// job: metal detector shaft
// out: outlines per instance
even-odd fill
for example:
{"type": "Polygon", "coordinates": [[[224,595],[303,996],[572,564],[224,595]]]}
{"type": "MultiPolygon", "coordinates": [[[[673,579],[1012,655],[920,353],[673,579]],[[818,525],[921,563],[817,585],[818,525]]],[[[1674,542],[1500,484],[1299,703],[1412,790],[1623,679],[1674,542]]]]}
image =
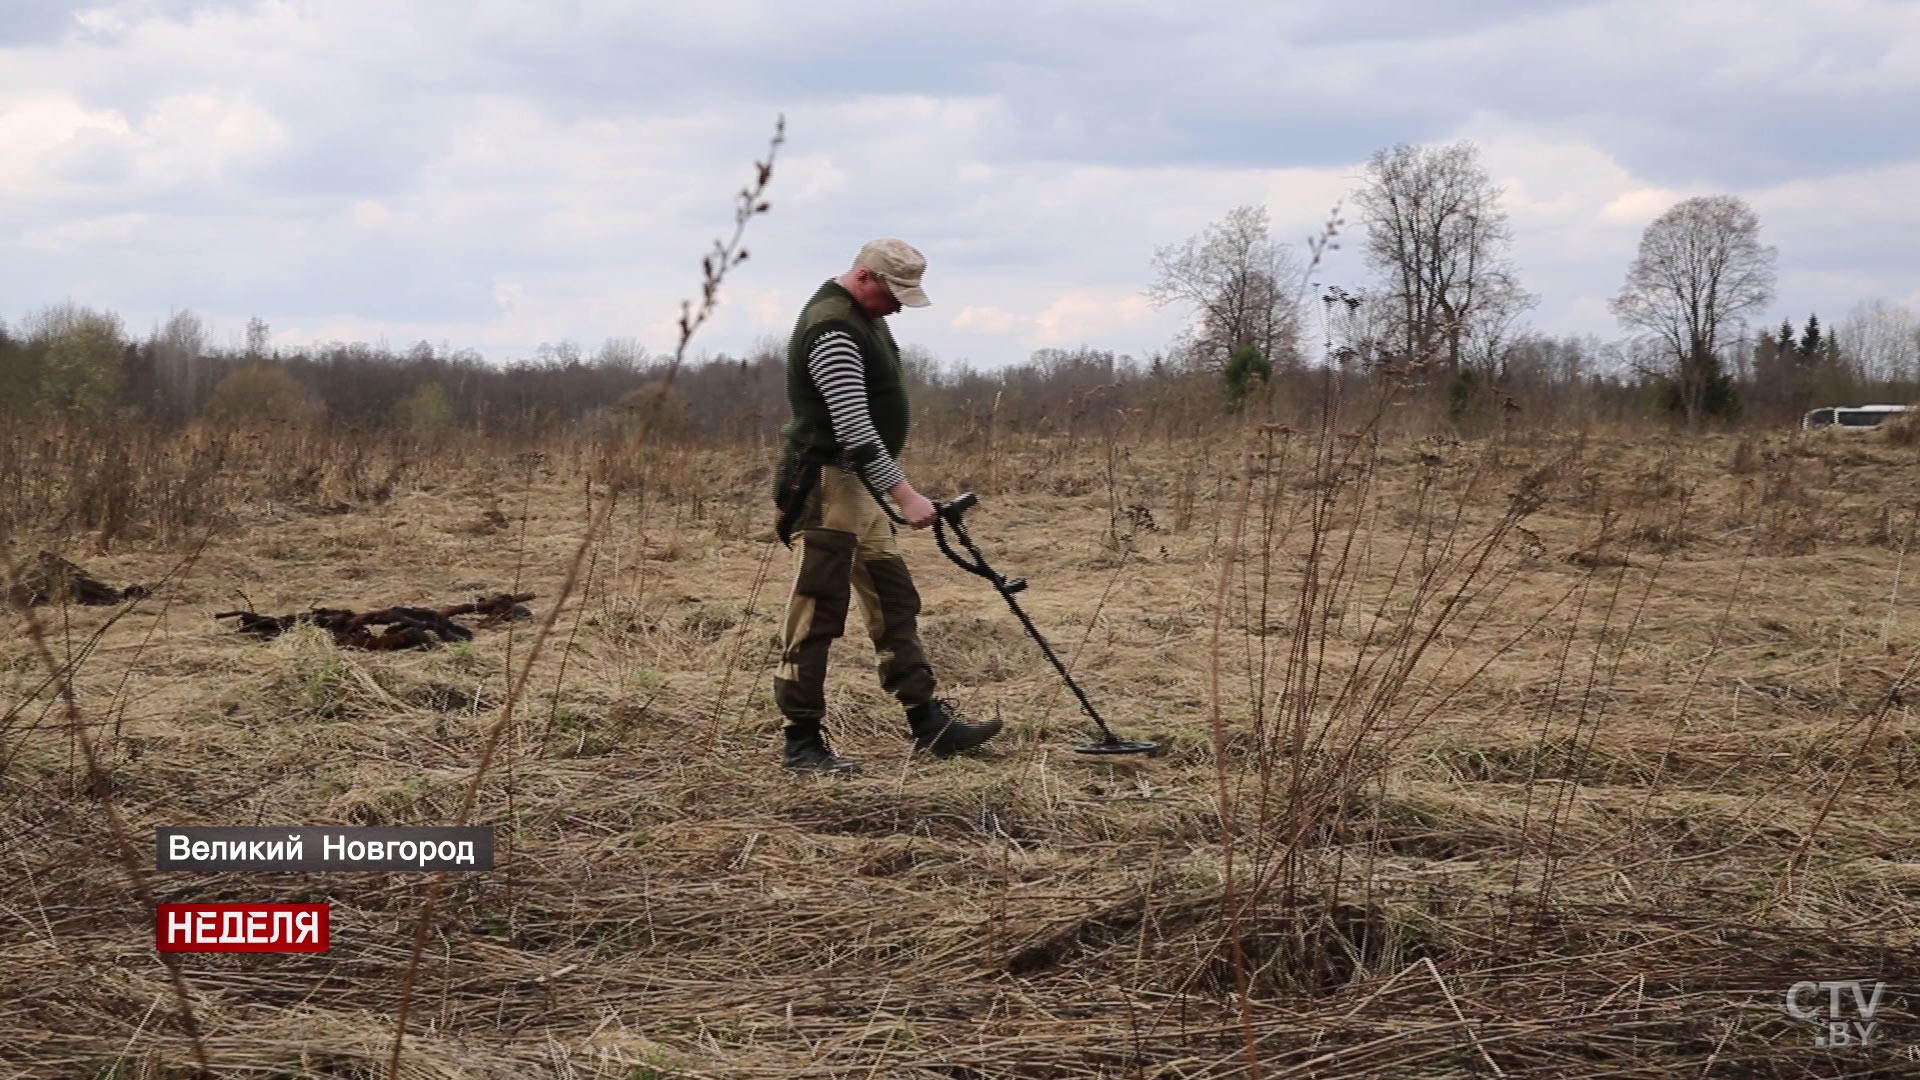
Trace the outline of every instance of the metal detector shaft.
{"type": "MultiPolygon", "coordinates": [[[[1155,743],[1123,741],[1112,731],[1050,644],[1014,596],[1028,587],[1025,578],[1008,578],[993,569],[968,534],[964,525],[964,513],[978,504],[978,497],[972,492],[966,492],[947,502],[934,502],[936,513],[934,525],[936,543],[949,560],[968,573],[987,579],[1006,602],[1026,631],[1073,693],[1085,713],[1099,728],[1104,741],[1077,748],[1087,753],[1139,753],[1155,750],[1155,743]],[[963,557],[953,549],[945,533],[950,527],[971,558],[963,557]]],[[[853,471],[889,518],[897,525],[909,524],[856,466],[853,471]]]]}

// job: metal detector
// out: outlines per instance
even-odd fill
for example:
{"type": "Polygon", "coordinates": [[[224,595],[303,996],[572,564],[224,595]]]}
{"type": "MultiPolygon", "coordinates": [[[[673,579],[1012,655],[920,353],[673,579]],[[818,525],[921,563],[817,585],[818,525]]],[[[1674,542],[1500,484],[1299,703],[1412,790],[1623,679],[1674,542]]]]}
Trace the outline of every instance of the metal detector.
{"type": "MultiPolygon", "coordinates": [[[[1102,736],[1101,741],[1075,746],[1075,752],[1092,755],[1119,755],[1153,753],[1159,745],[1151,741],[1123,740],[1112,731],[1014,596],[1028,586],[1026,578],[1007,578],[992,568],[966,531],[964,513],[978,505],[978,497],[973,492],[966,492],[948,501],[935,501],[936,516],[933,526],[938,547],[954,564],[969,573],[987,579],[1006,602],[1027,632],[1074,694],[1083,710],[1096,724],[1102,736]],[[947,535],[949,528],[968,554],[968,558],[955,551],[947,535]]],[[[857,466],[849,466],[890,519],[897,525],[908,525],[857,466]]]]}

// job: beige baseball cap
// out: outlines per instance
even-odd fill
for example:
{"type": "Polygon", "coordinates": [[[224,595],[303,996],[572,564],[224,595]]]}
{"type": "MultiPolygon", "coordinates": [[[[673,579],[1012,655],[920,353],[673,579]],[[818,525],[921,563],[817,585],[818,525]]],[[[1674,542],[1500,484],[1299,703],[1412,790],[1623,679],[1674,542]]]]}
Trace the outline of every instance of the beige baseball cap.
{"type": "Polygon", "coordinates": [[[897,239],[880,239],[869,242],[860,251],[855,263],[871,270],[887,283],[889,289],[904,307],[926,307],[931,303],[921,286],[926,264],[924,254],[905,242],[897,239]]]}

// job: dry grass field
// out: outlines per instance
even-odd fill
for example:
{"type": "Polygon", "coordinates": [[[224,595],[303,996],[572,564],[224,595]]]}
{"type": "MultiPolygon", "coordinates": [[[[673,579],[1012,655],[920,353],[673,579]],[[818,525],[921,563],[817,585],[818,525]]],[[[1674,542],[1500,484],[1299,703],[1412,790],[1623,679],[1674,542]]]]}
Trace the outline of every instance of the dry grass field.
{"type": "MultiPolygon", "coordinates": [[[[205,1059],[219,1077],[386,1077],[403,996],[409,1000],[399,1075],[419,1078],[894,1077],[1898,1077],[1920,1073],[1920,813],[1913,681],[1920,654],[1920,450],[1885,432],[1734,436],[1515,434],[1479,441],[1353,438],[1271,429],[1177,441],[1003,439],[992,451],[943,443],[907,460],[923,491],[981,493],[969,528],[999,570],[1032,580],[1022,600],[1121,735],[1161,741],[1157,757],[1084,757],[1090,724],[993,590],[944,561],[928,534],[902,538],[928,606],[921,627],[947,694],[1009,728],[978,757],[912,759],[899,714],[879,691],[857,616],[834,652],[832,739],[868,769],[860,779],[798,777],[779,770],[769,665],[792,568],[769,528],[764,451],[678,450],[618,463],[630,481],[583,550],[610,473],[590,449],[557,443],[538,458],[460,443],[399,463],[264,435],[200,474],[207,446],[143,443],[137,504],[56,548],[106,582],[159,585],[130,606],[33,608],[41,639],[73,690],[70,713],[22,609],[0,620],[0,1074],[124,1079],[190,1076],[197,1053],[138,889],[159,901],[329,902],[334,940],[327,954],[182,954],[179,974],[205,1059]],[[493,729],[499,731],[470,818],[497,830],[498,868],[445,879],[410,988],[406,976],[432,874],[156,873],[152,829],[169,825],[452,824],[493,729]],[[386,653],[342,649],[311,627],[261,642],[213,612],[450,603],[505,590],[532,591],[534,616],[448,648],[386,653]],[[1824,1027],[1785,1010],[1795,982],[1885,982],[1869,1045],[1816,1046],[1824,1027]],[[140,884],[117,854],[113,817],[123,820],[140,884]]],[[[14,465],[14,560],[50,544],[37,522],[65,497],[14,465]]]]}

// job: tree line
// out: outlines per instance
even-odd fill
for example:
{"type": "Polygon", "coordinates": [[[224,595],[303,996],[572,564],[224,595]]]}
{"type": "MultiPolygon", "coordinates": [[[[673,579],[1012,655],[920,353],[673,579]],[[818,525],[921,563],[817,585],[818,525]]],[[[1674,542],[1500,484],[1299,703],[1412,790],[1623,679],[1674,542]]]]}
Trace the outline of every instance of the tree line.
{"type": "MultiPolygon", "coordinates": [[[[1682,199],[1647,226],[1610,307],[1625,335],[1613,343],[1558,344],[1526,327],[1525,318],[1539,298],[1524,288],[1510,254],[1512,234],[1500,194],[1470,140],[1442,146],[1398,145],[1373,154],[1352,200],[1363,217],[1365,260],[1375,278],[1358,290],[1323,289],[1325,349],[1333,362],[1353,368],[1415,375],[1440,391],[1450,422],[1466,423],[1492,399],[1504,406],[1580,371],[1630,387],[1644,414],[1672,416],[1691,424],[1746,417],[1770,424],[1788,420],[1815,406],[1877,400],[1908,402],[1920,397],[1920,322],[1905,308],[1876,299],[1858,305],[1829,333],[1812,312],[1803,328],[1753,329],[1748,321],[1775,300],[1777,250],[1761,243],[1758,216],[1736,195],[1682,199]]],[[[1191,326],[1176,349],[1188,366],[1217,373],[1230,408],[1276,373],[1311,362],[1304,342],[1314,250],[1301,256],[1273,239],[1265,209],[1243,205],[1186,242],[1156,249],[1150,297],[1191,313],[1191,326]]],[[[1335,214],[1321,244],[1346,223],[1335,214]]]]}
{"type": "MultiPolygon", "coordinates": [[[[0,323],[0,418],[135,419],[173,429],[196,423],[239,425],[321,423],[430,436],[459,431],[534,438],[558,428],[613,431],[644,418],[656,431],[676,437],[731,442],[770,439],[787,416],[784,342],[767,338],[745,354],[702,357],[683,363],[665,392],[668,358],[627,339],[611,339],[592,352],[566,341],[505,364],[423,341],[402,350],[353,342],[275,349],[267,325],[255,319],[243,345],[218,345],[192,312],[179,312],[138,338],[111,312],[65,304],[36,311],[14,324],[0,323]]],[[[1177,434],[1219,419],[1233,405],[1215,372],[1176,348],[1135,355],[1088,348],[1036,350],[1020,363],[989,370],[946,362],[910,344],[902,352],[917,429],[987,437],[993,432],[1104,432],[1127,426],[1177,434]]],[[[1625,417],[1632,412],[1634,389],[1609,346],[1594,339],[1535,337],[1520,338],[1505,358],[1505,387],[1540,411],[1625,417]]],[[[1308,422],[1325,389],[1320,365],[1300,363],[1259,375],[1265,406],[1277,419],[1308,422]]],[[[1368,374],[1357,371],[1346,389],[1357,398],[1367,394],[1368,374]]]]}
{"type": "MultiPolygon", "coordinates": [[[[1617,340],[1546,335],[1525,323],[1539,298],[1522,287],[1500,194],[1470,141],[1443,146],[1398,145],[1373,154],[1354,198],[1372,280],[1352,290],[1310,283],[1323,246],[1346,225],[1337,212],[1304,252],[1275,240],[1265,208],[1237,206],[1192,238],[1153,251],[1148,297],[1192,316],[1180,338],[1148,353],[1045,349],[1012,366],[978,371],[909,346],[904,357],[919,420],[958,430],[1100,430],[1145,422],[1186,429],[1257,402],[1277,419],[1309,418],[1338,372],[1339,393],[1363,394],[1389,382],[1408,393],[1418,425],[1474,429],[1520,417],[1549,423],[1670,417],[1694,424],[1741,419],[1780,424],[1817,405],[1920,400],[1920,324],[1909,310],[1880,300],[1858,305],[1830,328],[1817,317],[1753,331],[1747,321],[1774,300],[1776,251],[1760,242],[1760,221],[1740,198],[1722,195],[1684,199],[1648,225],[1611,306],[1625,334],[1617,340]]],[[[66,303],[0,325],[0,416],[134,416],[159,424],[329,422],[431,435],[452,430],[537,434],[557,424],[618,427],[640,412],[673,435],[719,439],[766,438],[785,416],[784,342],[768,338],[744,354],[707,357],[681,367],[667,390],[665,361],[633,339],[610,339],[592,354],[571,341],[542,347],[534,357],[493,364],[475,352],[420,342],[402,351],[355,342],[275,349],[266,322],[251,320],[242,345],[217,346],[193,312],[177,312],[141,338],[114,313],[66,303]]]]}

